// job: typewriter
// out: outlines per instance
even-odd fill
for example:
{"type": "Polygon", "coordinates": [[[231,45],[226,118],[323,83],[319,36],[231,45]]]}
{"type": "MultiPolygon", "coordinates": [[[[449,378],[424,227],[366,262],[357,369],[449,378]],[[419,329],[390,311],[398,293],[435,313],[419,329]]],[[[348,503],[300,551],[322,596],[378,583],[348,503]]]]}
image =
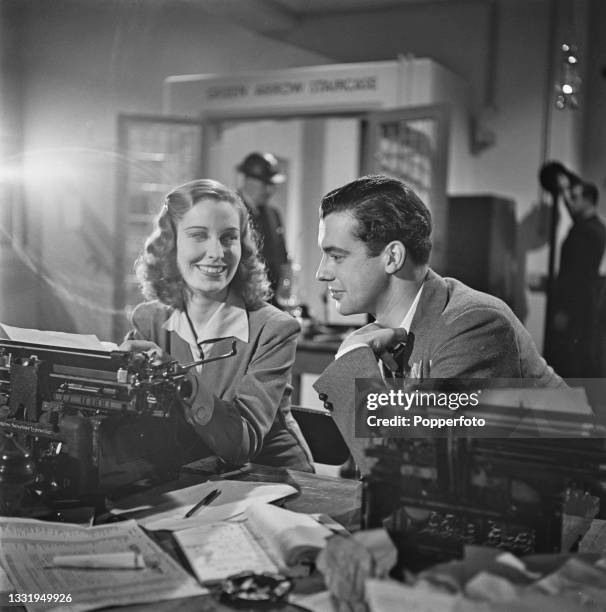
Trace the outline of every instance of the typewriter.
{"type": "Polygon", "coordinates": [[[189,430],[184,423],[178,398],[187,399],[193,392],[188,370],[199,364],[235,355],[235,340],[227,338],[231,349],[219,356],[182,365],[177,362],[155,363],[144,353],[66,348],[0,338],[0,445],[8,439],[17,443],[35,465],[35,481],[31,487],[46,504],[59,500],[100,498],[135,482],[147,479],[157,482],[176,476],[179,467],[192,459],[183,453],[188,448],[182,437],[189,430]]]}
{"type": "MultiPolygon", "coordinates": [[[[589,500],[603,517],[606,513],[606,430],[601,423],[583,416],[544,412],[540,437],[532,420],[519,420],[511,406],[484,406],[473,409],[473,415],[484,418],[488,426],[482,436],[450,432],[436,437],[384,437],[369,448],[366,453],[376,461],[364,483],[363,522],[365,528],[384,526],[388,531],[399,551],[398,570],[419,571],[431,565],[462,556],[464,545],[484,545],[499,548],[519,556],[534,553],[568,552],[562,546],[562,519],[567,507],[589,500]],[[512,424],[517,418],[516,431],[512,436],[512,424]]],[[[434,407],[427,410],[427,415],[444,416],[444,410],[434,407]]]]}

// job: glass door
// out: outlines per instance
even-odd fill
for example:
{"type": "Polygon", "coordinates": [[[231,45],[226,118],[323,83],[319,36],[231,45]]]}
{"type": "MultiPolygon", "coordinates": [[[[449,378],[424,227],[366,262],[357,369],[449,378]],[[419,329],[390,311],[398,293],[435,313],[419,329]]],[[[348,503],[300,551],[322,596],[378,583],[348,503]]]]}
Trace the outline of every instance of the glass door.
{"type": "Polygon", "coordinates": [[[366,134],[363,145],[363,174],[384,174],[398,178],[409,184],[429,208],[432,214],[433,224],[431,266],[438,272],[443,271],[445,266],[447,230],[447,208],[446,187],[449,131],[449,118],[448,109],[443,106],[427,106],[369,113],[366,125],[366,134]]]}
{"type": "Polygon", "coordinates": [[[116,239],[114,277],[114,315],[113,335],[116,340],[122,338],[128,329],[128,316],[131,309],[143,299],[134,274],[134,263],[143,247],[144,241],[151,231],[154,217],[160,211],[165,194],[179,184],[201,177],[201,162],[203,123],[198,120],[167,116],[137,115],[121,114],[118,119],[118,148],[120,159],[118,166],[117,189],[116,239]]]}

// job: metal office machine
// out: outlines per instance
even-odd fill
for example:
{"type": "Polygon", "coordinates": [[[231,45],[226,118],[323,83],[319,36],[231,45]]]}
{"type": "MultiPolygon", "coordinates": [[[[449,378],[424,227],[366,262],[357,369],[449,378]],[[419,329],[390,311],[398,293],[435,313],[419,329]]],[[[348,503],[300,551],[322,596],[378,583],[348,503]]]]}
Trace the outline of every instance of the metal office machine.
{"type": "MultiPolygon", "coordinates": [[[[474,416],[484,418],[487,424],[480,435],[469,429],[465,432],[451,430],[435,437],[396,437],[383,439],[366,452],[377,460],[365,483],[364,498],[364,522],[366,527],[385,526],[399,549],[399,566],[418,571],[435,563],[462,556],[464,546],[468,544],[496,547],[518,555],[559,552],[562,548],[562,515],[579,500],[595,505],[599,500],[600,516],[606,513],[606,430],[591,417],[544,411],[535,419],[513,407],[478,406],[473,411],[474,416]]],[[[426,414],[445,416],[444,411],[433,407],[426,414]]],[[[577,502],[571,513],[580,515],[587,510],[588,504],[579,512],[577,502]]]]}
{"type": "MultiPolygon", "coordinates": [[[[192,458],[183,455],[183,421],[177,396],[186,400],[193,390],[188,373],[192,367],[217,358],[182,365],[176,362],[154,363],[146,354],[117,351],[101,351],[66,348],[0,339],[0,438],[14,438],[34,459],[37,474],[34,486],[45,500],[99,496],[142,479],[163,480],[175,475],[179,466],[192,458]]],[[[235,355],[235,342],[230,351],[219,358],[235,355]]]]}

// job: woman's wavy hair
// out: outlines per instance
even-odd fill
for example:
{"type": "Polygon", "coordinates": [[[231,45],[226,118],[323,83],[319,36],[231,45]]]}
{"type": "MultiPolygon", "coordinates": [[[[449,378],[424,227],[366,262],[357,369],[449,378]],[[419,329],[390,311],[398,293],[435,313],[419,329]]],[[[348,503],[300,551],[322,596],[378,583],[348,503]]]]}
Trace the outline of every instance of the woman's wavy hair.
{"type": "Polygon", "coordinates": [[[204,200],[229,202],[238,212],[240,224],[241,259],[229,288],[238,291],[248,308],[257,307],[272,296],[265,266],[261,260],[259,255],[257,234],[251,224],[248,211],[239,195],[219,182],[208,179],[200,179],[183,184],[167,194],[163,207],[154,220],[154,229],[146,240],[144,247],[135,264],[135,270],[144,296],[149,299],[157,299],[164,304],[184,310],[188,288],[178,268],[177,261],[177,224],[190,209],[204,200]]]}

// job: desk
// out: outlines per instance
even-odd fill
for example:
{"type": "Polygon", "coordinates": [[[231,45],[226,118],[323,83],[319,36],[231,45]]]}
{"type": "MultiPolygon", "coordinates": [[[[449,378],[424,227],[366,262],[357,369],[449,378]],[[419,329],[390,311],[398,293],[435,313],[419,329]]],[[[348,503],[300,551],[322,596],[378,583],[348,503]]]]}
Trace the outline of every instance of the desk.
{"type": "MultiPolygon", "coordinates": [[[[324,513],[339,521],[350,530],[359,529],[361,502],[361,483],[353,480],[336,478],[259,465],[252,465],[251,470],[236,479],[241,480],[285,483],[293,485],[300,490],[300,494],[287,501],[283,506],[294,511],[313,513],[324,513]]],[[[219,602],[215,596],[207,595],[199,597],[132,606],[125,608],[107,608],[114,611],[145,612],[151,610],[159,612],[226,612],[237,609],[219,602]]],[[[297,591],[312,592],[322,589],[321,577],[316,575],[297,583],[297,591]]],[[[175,488],[195,484],[203,479],[192,475],[188,475],[175,483],[175,488]]],[[[263,610],[276,610],[287,612],[294,612],[302,610],[287,603],[263,610]]],[[[166,491],[166,485],[161,488],[166,491]]],[[[161,544],[166,547],[165,541],[161,544]]]]}

